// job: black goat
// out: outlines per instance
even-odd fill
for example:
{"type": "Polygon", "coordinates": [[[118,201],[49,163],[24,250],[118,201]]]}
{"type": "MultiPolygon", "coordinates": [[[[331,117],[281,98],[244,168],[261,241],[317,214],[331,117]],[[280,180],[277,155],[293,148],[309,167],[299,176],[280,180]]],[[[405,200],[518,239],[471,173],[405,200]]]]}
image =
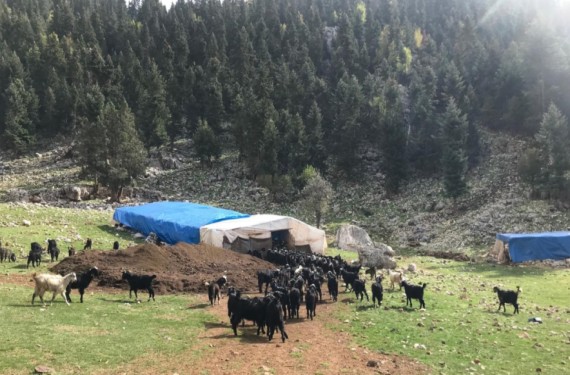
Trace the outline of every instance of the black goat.
{"type": "Polygon", "coordinates": [[[229,287],[227,291],[228,297],[227,307],[228,313],[228,317],[232,318],[231,317],[232,313],[236,311],[237,311],[238,302],[241,296],[241,292],[233,287],[229,287]]]}
{"type": "Polygon", "coordinates": [[[31,263],[33,267],[39,266],[41,263],[41,258],[43,250],[43,249],[39,243],[35,242],[34,242],[32,243],[31,244],[31,249],[28,255],[27,264],[27,268],[29,268],[30,263],[31,263]]]}
{"type": "Polygon", "coordinates": [[[209,301],[212,306],[215,304],[216,298],[217,300],[219,305],[220,297],[220,289],[219,285],[215,282],[206,282],[205,285],[206,285],[208,289],[208,293],[209,301]]]}
{"type": "Polygon", "coordinates": [[[5,248],[1,247],[1,243],[0,246],[0,262],[3,262],[4,260],[12,262],[16,262],[16,255],[11,251],[5,248]]]}
{"type": "Polygon", "coordinates": [[[228,276],[224,275],[223,276],[216,280],[216,284],[219,286],[220,290],[221,291],[226,283],[227,283],[227,277],[228,276]]]}
{"type": "Polygon", "coordinates": [[[425,282],[422,286],[409,284],[405,279],[401,283],[405,290],[406,298],[406,307],[409,304],[410,307],[412,307],[412,299],[417,299],[420,303],[420,309],[423,308],[425,309],[425,303],[423,298],[424,290],[427,285],[425,282]]]}
{"type": "Polygon", "coordinates": [[[497,287],[493,287],[493,292],[497,293],[500,304],[498,310],[499,312],[501,305],[506,313],[505,303],[512,304],[514,308],[513,314],[519,313],[519,306],[517,301],[518,299],[518,295],[523,291],[518,285],[516,291],[508,290],[502,290],[497,287]]]}
{"type": "Polygon", "coordinates": [[[66,296],[68,301],[71,302],[70,293],[72,289],[78,289],[80,296],[80,302],[83,303],[83,296],[86,289],[87,289],[94,277],[99,276],[100,273],[97,267],[93,267],[88,271],[77,275],[77,280],[72,282],[67,286],[66,291],[66,296]]]}
{"type": "Polygon", "coordinates": [[[265,323],[267,324],[269,341],[271,341],[273,337],[275,330],[278,329],[281,333],[282,342],[284,343],[288,336],[285,330],[284,323],[283,307],[280,302],[282,297],[278,295],[281,292],[275,292],[273,296],[269,295],[264,299],[265,307],[265,323]]]}
{"type": "Polygon", "coordinates": [[[366,296],[367,300],[368,301],[369,301],[369,297],[366,290],[365,280],[362,280],[358,279],[353,282],[352,286],[356,296],[356,299],[362,301],[364,296],[366,296]]]}
{"type": "Polygon", "coordinates": [[[310,318],[312,321],[314,316],[316,316],[316,310],[317,294],[315,286],[311,284],[306,292],[305,301],[307,313],[307,318],[310,318]]]}
{"type": "Polygon", "coordinates": [[[49,239],[48,242],[48,246],[47,251],[51,258],[51,262],[55,261],[53,260],[57,261],[59,256],[60,251],[58,247],[57,246],[56,240],[53,240],[49,239]]]}
{"type": "Polygon", "coordinates": [[[120,246],[119,241],[115,241],[113,244],[113,250],[119,250],[120,248],[120,246]]]}
{"type": "Polygon", "coordinates": [[[265,294],[267,294],[267,292],[270,282],[271,284],[272,279],[278,275],[279,271],[268,270],[264,270],[262,271],[258,271],[257,274],[258,281],[259,293],[263,293],[262,287],[264,283],[265,285],[265,294]]]}
{"type": "Polygon", "coordinates": [[[352,291],[352,286],[355,280],[359,279],[358,273],[350,272],[346,271],[345,269],[341,269],[340,272],[345,283],[345,292],[346,292],[350,291],[348,289],[350,285],[350,287],[352,291]]]}
{"type": "Polygon", "coordinates": [[[237,334],[237,327],[242,320],[251,320],[255,322],[257,326],[257,336],[260,332],[265,333],[264,329],[265,321],[265,305],[262,299],[255,297],[251,299],[247,298],[239,298],[235,301],[234,308],[231,314],[230,320],[235,337],[237,334]]]}
{"type": "Polygon", "coordinates": [[[290,289],[289,294],[289,304],[290,302],[289,317],[291,318],[295,318],[293,317],[299,318],[299,312],[301,301],[300,296],[300,292],[298,288],[294,287],[290,289]]]}
{"type": "Polygon", "coordinates": [[[138,299],[137,292],[140,289],[145,289],[149,292],[149,297],[148,302],[152,298],[155,302],[155,294],[151,284],[156,277],[156,275],[140,275],[132,274],[128,271],[124,271],[122,274],[122,280],[126,280],[129,284],[130,288],[129,294],[129,298],[132,298],[131,292],[135,292],[135,299],[138,299]]]}
{"type": "Polygon", "coordinates": [[[373,283],[371,288],[372,292],[372,298],[374,306],[375,308],[376,304],[376,299],[378,302],[378,306],[380,306],[382,302],[383,298],[383,295],[382,276],[378,276],[375,283],[373,283]]]}
{"type": "Polygon", "coordinates": [[[83,250],[87,250],[88,249],[90,250],[92,247],[92,240],[89,238],[87,238],[87,239],[84,246],[83,250]]]}
{"type": "Polygon", "coordinates": [[[68,252],[68,254],[70,257],[76,255],[76,249],[73,247],[69,247],[68,252]]]}
{"type": "Polygon", "coordinates": [[[338,293],[338,283],[337,279],[335,275],[331,270],[327,274],[327,285],[330,297],[334,300],[332,301],[337,301],[338,293]]]}

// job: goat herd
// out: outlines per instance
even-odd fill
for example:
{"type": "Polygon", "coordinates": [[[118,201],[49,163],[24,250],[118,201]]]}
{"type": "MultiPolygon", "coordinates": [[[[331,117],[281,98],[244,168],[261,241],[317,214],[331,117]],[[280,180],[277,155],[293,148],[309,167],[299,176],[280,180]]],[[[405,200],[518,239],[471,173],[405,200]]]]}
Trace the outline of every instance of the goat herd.
{"type": "MultiPolygon", "coordinates": [[[[347,263],[339,256],[331,257],[292,251],[283,249],[264,251],[266,260],[282,268],[257,271],[258,289],[260,293],[264,293],[264,297],[246,297],[234,287],[229,285],[226,274],[212,282],[206,282],[210,304],[219,303],[222,289],[227,286],[227,311],[234,334],[237,335],[237,326],[246,320],[253,321],[257,328],[257,334],[265,333],[265,326],[270,341],[277,329],[280,333],[282,341],[288,338],[284,323],[286,319],[300,318],[299,310],[303,301],[306,308],[306,318],[312,320],[316,315],[317,302],[323,301],[321,286],[326,282],[329,295],[334,302],[338,299],[338,279],[342,279],[345,285],[345,292],[355,291],[356,299],[362,301],[364,297],[370,301],[366,286],[366,280],[360,278],[361,266],[347,263]]],[[[46,292],[52,292],[52,302],[59,293],[69,306],[71,289],[79,289],[81,304],[85,290],[100,272],[96,266],[87,271],[79,274],[72,272],[66,275],[40,274],[32,274],[35,285],[32,302],[38,297],[44,302],[43,297],[46,292]]],[[[413,285],[404,279],[403,272],[387,271],[392,290],[397,285],[405,291],[406,305],[412,307],[412,299],[418,300],[421,308],[425,309],[424,292],[427,284],[413,285]]],[[[129,299],[133,293],[138,300],[137,290],[146,290],[149,296],[147,300],[154,299],[155,295],[152,284],[157,275],[137,275],[125,270],[121,278],[129,283],[129,299]]],[[[376,269],[368,269],[365,273],[375,280],[371,287],[373,307],[381,305],[383,298],[383,275],[376,276],[376,269]]],[[[518,287],[516,291],[504,290],[494,287],[493,292],[497,293],[499,304],[506,311],[505,304],[513,304],[515,313],[519,312],[517,300],[522,289],[518,287]]],[[[40,244],[33,242],[27,260],[34,267],[40,264],[43,250],[40,244]]],[[[48,240],[47,251],[53,261],[58,259],[59,251],[55,240],[48,240]]],[[[15,254],[2,247],[0,242],[0,261],[15,261],[15,254]]],[[[84,250],[91,248],[92,242],[89,238],[85,244],[84,250]]],[[[119,245],[117,241],[112,248],[118,251],[119,245]]],[[[261,253],[255,252],[250,254],[261,258],[261,253]]],[[[70,256],[76,253],[71,247],[69,251],[70,256]]],[[[415,272],[415,264],[411,270],[415,272]]]]}
{"type": "MultiPolygon", "coordinates": [[[[234,333],[237,337],[237,326],[246,320],[253,321],[257,328],[257,335],[265,332],[264,328],[267,327],[267,334],[270,341],[276,329],[280,330],[283,343],[288,338],[284,324],[286,319],[300,318],[299,311],[303,301],[306,308],[306,318],[312,320],[316,315],[317,302],[323,300],[321,286],[326,282],[330,298],[336,302],[338,297],[338,281],[340,277],[345,284],[345,292],[354,291],[357,300],[370,300],[366,288],[366,280],[360,278],[361,265],[350,265],[339,256],[331,257],[281,250],[268,250],[265,259],[283,268],[258,271],[257,276],[259,293],[264,293],[264,297],[245,297],[233,287],[227,287],[227,310],[234,333]]],[[[406,306],[412,307],[412,299],[418,300],[421,308],[425,309],[424,292],[427,284],[413,285],[403,278],[403,272],[387,271],[392,289],[397,285],[405,290],[406,306]]],[[[492,290],[497,294],[501,305],[505,311],[505,302],[515,306],[515,313],[518,313],[518,295],[522,291],[518,286],[516,291],[505,291],[496,287],[492,290]]],[[[371,278],[376,278],[371,287],[373,307],[381,305],[383,298],[383,275],[376,276],[376,272],[367,270],[371,278]]],[[[209,299],[212,305],[220,299],[220,291],[227,282],[227,277],[223,276],[217,280],[207,283],[209,299]]],[[[261,257],[259,252],[250,254],[261,257]]]]}

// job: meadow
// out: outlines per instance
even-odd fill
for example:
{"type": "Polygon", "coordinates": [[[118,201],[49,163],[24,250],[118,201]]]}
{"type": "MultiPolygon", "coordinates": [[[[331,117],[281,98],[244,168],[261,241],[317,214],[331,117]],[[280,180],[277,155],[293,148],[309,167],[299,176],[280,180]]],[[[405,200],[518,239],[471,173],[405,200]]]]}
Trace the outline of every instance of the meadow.
{"type": "MultiPolygon", "coordinates": [[[[406,255],[397,260],[402,267],[415,262],[418,272],[406,275],[414,284],[427,283],[425,294],[426,310],[418,310],[418,301],[413,301],[413,308],[406,308],[402,290],[391,290],[388,279],[384,281],[384,301],[381,308],[373,308],[371,302],[356,302],[352,293],[341,293],[334,313],[336,318],[329,328],[351,332],[355,344],[377,352],[401,355],[416,359],[428,366],[434,374],[484,373],[503,374],[525,374],[537,372],[556,374],[566,374],[570,357],[570,269],[556,269],[533,266],[507,266],[483,263],[472,263],[406,255]],[[492,290],[495,284],[509,290],[521,286],[523,291],[519,298],[520,314],[513,316],[513,307],[507,304],[507,313],[497,312],[497,296],[492,290]],[[543,324],[528,322],[532,317],[541,317],[543,324]]],[[[190,309],[204,296],[182,295],[157,296],[157,303],[131,303],[123,291],[87,292],[84,304],[75,303],[67,307],[59,296],[52,306],[30,305],[33,285],[27,278],[32,272],[45,271],[49,265],[45,261],[39,269],[26,270],[25,259],[19,258],[17,263],[0,263],[0,294],[2,316],[0,327],[4,339],[0,341],[0,374],[29,374],[35,365],[44,364],[57,369],[57,373],[89,373],[111,369],[121,363],[137,361],[150,355],[167,353],[175,361],[177,355],[205,355],[195,348],[195,339],[215,318],[202,308],[190,309]]],[[[80,250],[86,237],[93,238],[95,248],[111,248],[113,241],[119,240],[122,246],[135,242],[131,234],[114,228],[111,211],[63,209],[19,204],[0,204],[0,239],[19,254],[27,253],[30,242],[56,238],[65,257],[71,244],[80,250]],[[22,220],[30,220],[31,226],[23,226],[22,220]]],[[[355,259],[354,253],[330,249],[329,255],[341,254],[345,259],[355,259]]],[[[368,278],[367,287],[369,294],[371,282],[368,278]]]]}

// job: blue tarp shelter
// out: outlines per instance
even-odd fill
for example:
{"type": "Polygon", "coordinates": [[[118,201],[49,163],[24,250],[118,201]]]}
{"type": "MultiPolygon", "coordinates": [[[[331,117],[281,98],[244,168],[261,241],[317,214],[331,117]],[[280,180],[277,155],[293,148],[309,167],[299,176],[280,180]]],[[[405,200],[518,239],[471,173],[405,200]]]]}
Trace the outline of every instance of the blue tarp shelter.
{"type": "Polygon", "coordinates": [[[217,222],[225,220],[249,217],[250,215],[224,209],[203,205],[191,203],[166,201],[134,206],[117,208],[114,213],[113,219],[117,222],[134,229],[146,235],[153,231],[161,240],[169,244],[174,244],[178,242],[196,243],[200,243],[200,227],[217,222]]]}
{"type": "Polygon", "coordinates": [[[545,232],[541,233],[503,233],[495,235],[497,239],[508,245],[509,256],[512,262],[521,262],[535,260],[543,260],[547,259],[560,260],[570,258],[570,232],[545,232]]]}

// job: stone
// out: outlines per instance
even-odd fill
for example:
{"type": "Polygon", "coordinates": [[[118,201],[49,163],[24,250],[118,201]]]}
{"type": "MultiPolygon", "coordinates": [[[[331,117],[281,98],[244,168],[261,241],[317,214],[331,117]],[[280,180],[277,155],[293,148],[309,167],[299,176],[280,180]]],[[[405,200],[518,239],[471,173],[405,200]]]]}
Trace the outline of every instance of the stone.
{"type": "Polygon", "coordinates": [[[372,360],[368,360],[366,366],[369,367],[379,367],[379,365],[378,361],[372,360]]]}
{"type": "Polygon", "coordinates": [[[344,250],[353,251],[357,251],[358,248],[363,247],[374,247],[374,243],[368,234],[365,230],[355,225],[342,225],[338,230],[336,236],[336,241],[337,247],[344,250]]]}

